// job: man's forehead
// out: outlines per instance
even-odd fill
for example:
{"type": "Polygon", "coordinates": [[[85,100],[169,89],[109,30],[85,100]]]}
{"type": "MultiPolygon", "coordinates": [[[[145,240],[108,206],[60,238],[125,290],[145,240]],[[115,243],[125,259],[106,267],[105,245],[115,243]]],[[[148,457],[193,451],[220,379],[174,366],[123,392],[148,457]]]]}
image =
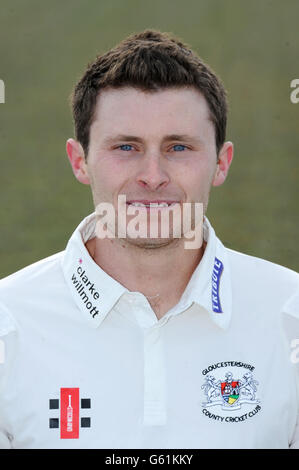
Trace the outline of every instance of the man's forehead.
{"type": "Polygon", "coordinates": [[[149,107],[152,111],[156,108],[161,112],[164,108],[166,112],[172,109],[176,112],[179,106],[180,113],[186,114],[192,112],[203,113],[209,109],[206,99],[201,92],[193,87],[173,87],[151,91],[146,91],[127,86],[119,88],[108,88],[101,91],[98,96],[96,104],[95,117],[100,117],[100,113],[112,111],[117,108],[119,116],[136,110],[139,106],[145,115],[149,107]]]}
{"type": "Polygon", "coordinates": [[[152,132],[164,140],[171,140],[170,135],[184,136],[188,138],[194,138],[200,134],[199,129],[203,124],[211,125],[210,113],[205,97],[192,87],[160,90],[152,92],[146,92],[130,87],[125,87],[120,89],[111,89],[105,90],[99,95],[93,120],[92,127],[98,128],[107,139],[117,135],[132,136],[142,139],[147,132],[152,132]]]}

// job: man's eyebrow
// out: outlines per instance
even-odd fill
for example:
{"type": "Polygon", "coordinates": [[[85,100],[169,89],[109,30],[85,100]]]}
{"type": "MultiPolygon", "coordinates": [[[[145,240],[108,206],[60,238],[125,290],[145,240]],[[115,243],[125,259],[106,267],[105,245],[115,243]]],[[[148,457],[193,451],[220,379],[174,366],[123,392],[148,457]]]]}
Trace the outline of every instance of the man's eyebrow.
{"type": "MultiPolygon", "coordinates": [[[[144,139],[140,137],[131,135],[120,134],[113,136],[109,136],[104,139],[103,143],[107,145],[112,144],[118,141],[120,141],[144,143],[144,139]]],[[[162,142],[177,141],[182,141],[192,143],[196,143],[200,144],[202,142],[200,138],[196,136],[192,136],[185,134],[171,134],[163,137],[162,142]]]]}
{"type": "Polygon", "coordinates": [[[135,136],[131,135],[127,135],[119,134],[120,135],[110,136],[106,137],[103,142],[105,144],[112,144],[118,141],[133,141],[137,142],[142,143],[144,142],[142,138],[135,136]]]}
{"type": "Polygon", "coordinates": [[[168,141],[182,141],[192,143],[200,143],[202,142],[200,138],[197,136],[192,136],[185,134],[173,134],[169,135],[166,135],[163,139],[163,141],[167,142],[168,141]]]}

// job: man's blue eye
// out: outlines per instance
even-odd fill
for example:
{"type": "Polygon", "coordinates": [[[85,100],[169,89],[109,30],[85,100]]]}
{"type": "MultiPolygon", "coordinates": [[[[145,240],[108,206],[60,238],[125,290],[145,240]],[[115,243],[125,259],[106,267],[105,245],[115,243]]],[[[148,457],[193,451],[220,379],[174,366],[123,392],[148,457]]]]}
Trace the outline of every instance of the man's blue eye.
{"type": "Polygon", "coordinates": [[[186,149],[186,146],[178,144],[176,145],[174,145],[173,148],[175,151],[182,151],[186,149]]]}
{"type": "Polygon", "coordinates": [[[120,145],[119,147],[121,150],[128,151],[132,150],[132,146],[127,144],[123,144],[125,145],[120,145]]]}

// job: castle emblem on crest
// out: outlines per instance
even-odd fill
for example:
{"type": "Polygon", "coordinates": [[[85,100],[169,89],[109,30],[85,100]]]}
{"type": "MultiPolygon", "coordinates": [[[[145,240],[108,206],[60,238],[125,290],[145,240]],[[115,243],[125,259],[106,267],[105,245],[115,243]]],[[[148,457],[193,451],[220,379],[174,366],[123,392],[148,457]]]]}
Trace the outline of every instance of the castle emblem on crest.
{"type": "Polygon", "coordinates": [[[242,379],[234,379],[232,372],[226,372],[224,380],[216,379],[213,375],[209,374],[205,376],[205,382],[201,387],[204,391],[207,400],[201,405],[205,408],[218,405],[224,410],[240,409],[243,403],[255,404],[261,402],[256,397],[258,381],[254,380],[252,373],[250,372],[245,373],[242,379]]]}

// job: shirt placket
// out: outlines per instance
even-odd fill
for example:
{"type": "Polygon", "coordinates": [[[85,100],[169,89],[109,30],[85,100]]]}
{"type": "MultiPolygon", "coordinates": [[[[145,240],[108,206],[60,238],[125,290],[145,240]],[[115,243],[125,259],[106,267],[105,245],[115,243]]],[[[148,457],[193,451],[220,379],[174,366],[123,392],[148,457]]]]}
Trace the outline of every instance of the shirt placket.
{"type": "Polygon", "coordinates": [[[155,326],[144,330],[144,406],[143,423],[145,426],[164,425],[166,424],[166,385],[165,368],[162,331],[161,326],[155,326]]]}

